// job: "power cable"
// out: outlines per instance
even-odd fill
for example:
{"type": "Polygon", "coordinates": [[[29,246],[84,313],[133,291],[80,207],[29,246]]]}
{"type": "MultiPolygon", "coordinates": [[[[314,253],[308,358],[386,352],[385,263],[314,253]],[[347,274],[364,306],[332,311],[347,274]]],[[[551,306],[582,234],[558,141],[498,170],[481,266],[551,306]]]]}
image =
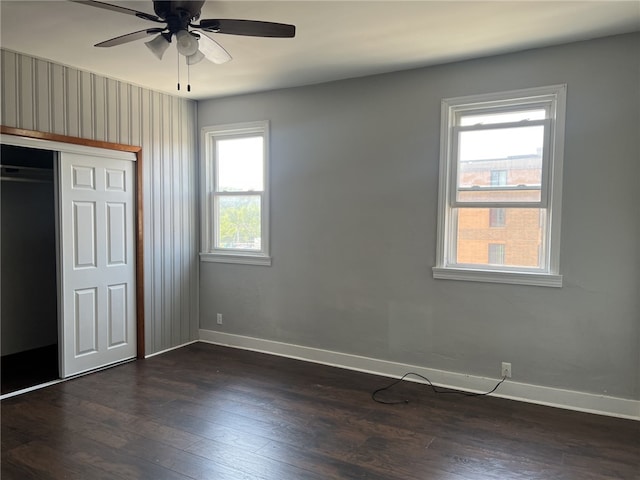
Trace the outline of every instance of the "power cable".
{"type": "Polygon", "coordinates": [[[496,391],[499,386],[505,381],[507,377],[503,377],[490,391],[483,393],[478,393],[464,392],[452,390],[445,390],[439,389],[425,376],[412,372],[408,372],[399,379],[387,386],[378,389],[372,392],[371,397],[375,402],[388,405],[404,404],[408,404],[409,400],[386,401],[377,399],[376,396],[379,393],[390,389],[403,381],[406,377],[411,375],[419,378],[423,380],[430,386],[434,393],[439,394],[454,394],[469,397],[487,396],[496,391]]]}

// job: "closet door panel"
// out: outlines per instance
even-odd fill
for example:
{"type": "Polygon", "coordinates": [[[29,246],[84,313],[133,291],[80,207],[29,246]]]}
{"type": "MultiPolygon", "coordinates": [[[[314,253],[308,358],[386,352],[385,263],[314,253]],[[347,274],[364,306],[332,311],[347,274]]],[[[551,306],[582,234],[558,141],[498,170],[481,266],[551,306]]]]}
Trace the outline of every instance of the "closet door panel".
{"type": "Polygon", "coordinates": [[[135,276],[134,221],[135,214],[134,161],[62,152],[59,163],[59,198],[61,247],[62,351],[61,374],[66,377],[135,357],[136,353],[135,276]]]}

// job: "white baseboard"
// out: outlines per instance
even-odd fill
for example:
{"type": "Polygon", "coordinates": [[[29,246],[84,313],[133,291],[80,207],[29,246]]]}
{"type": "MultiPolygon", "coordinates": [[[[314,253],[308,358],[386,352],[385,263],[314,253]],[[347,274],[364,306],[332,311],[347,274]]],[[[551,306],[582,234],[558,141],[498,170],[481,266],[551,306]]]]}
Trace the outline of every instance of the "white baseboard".
{"type": "MultiPolygon", "coordinates": [[[[399,378],[407,372],[415,372],[428,378],[437,386],[475,393],[486,392],[492,389],[500,379],[482,377],[440,370],[320,349],[209,330],[200,329],[199,334],[200,341],[296,359],[394,378],[399,378]]],[[[640,420],[640,401],[515,382],[509,380],[504,382],[492,396],[572,410],[636,420],[640,420]]]]}
{"type": "Polygon", "coordinates": [[[193,340],[173,347],[149,354],[144,357],[145,359],[150,358],[154,356],[169,352],[170,351],[184,347],[191,344],[196,343],[201,340],[193,340]]]}

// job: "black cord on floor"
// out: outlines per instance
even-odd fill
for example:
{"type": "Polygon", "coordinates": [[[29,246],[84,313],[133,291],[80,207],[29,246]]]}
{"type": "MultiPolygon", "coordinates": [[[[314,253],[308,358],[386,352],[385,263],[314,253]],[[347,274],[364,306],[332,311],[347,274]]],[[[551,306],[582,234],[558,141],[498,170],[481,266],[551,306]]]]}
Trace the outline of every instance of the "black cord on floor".
{"type": "Polygon", "coordinates": [[[470,397],[486,396],[496,391],[497,388],[505,381],[507,377],[503,377],[494,387],[492,390],[484,393],[473,393],[450,390],[442,390],[433,385],[429,379],[422,375],[412,372],[408,372],[399,379],[387,386],[377,389],[372,393],[371,397],[375,402],[388,405],[404,404],[408,404],[409,400],[387,401],[377,399],[376,395],[380,392],[391,389],[391,388],[404,380],[407,376],[412,375],[424,380],[436,394],[453,394],[470,397]]]}

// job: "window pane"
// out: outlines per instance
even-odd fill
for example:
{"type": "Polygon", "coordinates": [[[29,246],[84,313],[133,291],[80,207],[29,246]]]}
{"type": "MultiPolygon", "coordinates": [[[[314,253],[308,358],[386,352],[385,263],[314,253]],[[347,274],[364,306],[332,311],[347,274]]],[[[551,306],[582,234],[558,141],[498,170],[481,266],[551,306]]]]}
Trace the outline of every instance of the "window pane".
{"type": "Polygon", "coordinates": [[[260,251],[262,247],[261,234],[261,195],[229,196],[217,195],[216,208],[217,228],[216,243],[215,248],[260,251]]]}
{"type": "Polygon", "coordinates": [[[263,139],[260,135],[256,137],[248,137],[216,140],[217,166],[217,191],[260,191],[264,190],[263,153],[263,139]]]}
{"type": "Polygon", "coordinates": [[[544,251],[543,240],[545,236],[545,220],[546,209],[514,208],[497,209],[481,208],[458,208],[457,213],[457,254],[456,263],[461,264],[484,265],[502,265],[516,267],[542,268],[540,252],[544,251]],[[493,224],[497,215],[501,216],[502,228],[496,228],[493,224]]]}
{"type": "Polygon", "coordinates": [[[488,257],[488,263],[495,265],[504,265],[505,253],[505,244],[496,244],[492,243],[489,244],[488,257]]]}
{"type": "Polygon", "coordinates": [[[535,126],[467,131],[459,132],[458,142],[458,182],[457,201],[499,202],[536,202],[541,200],[540,188],[542,181],[542,156],[544,137],[544,125],[535,126]]]}
{"type": "Polygon", "coordinates": [[[490,180],[490,186],[507,186],[507,170],[491,170],[490,175],[491,175],[490,180]]]}
{"type": "Polygon", "coordinates": [[[490,227],[504,227],[506,222],[506,208],[490,208],[490,227]]]}
{"type": "Polygon", "coordinates": [[[542,120],[546,118],[546,113],[545,109],[536,108],[538,109],[513,111],[494,113],[474,114],[464,115],[460,116],[459,125],[463,126],[482,125],[501,123],[517,122],[527,120],[531,121],[538,120],[542,120]]]}

